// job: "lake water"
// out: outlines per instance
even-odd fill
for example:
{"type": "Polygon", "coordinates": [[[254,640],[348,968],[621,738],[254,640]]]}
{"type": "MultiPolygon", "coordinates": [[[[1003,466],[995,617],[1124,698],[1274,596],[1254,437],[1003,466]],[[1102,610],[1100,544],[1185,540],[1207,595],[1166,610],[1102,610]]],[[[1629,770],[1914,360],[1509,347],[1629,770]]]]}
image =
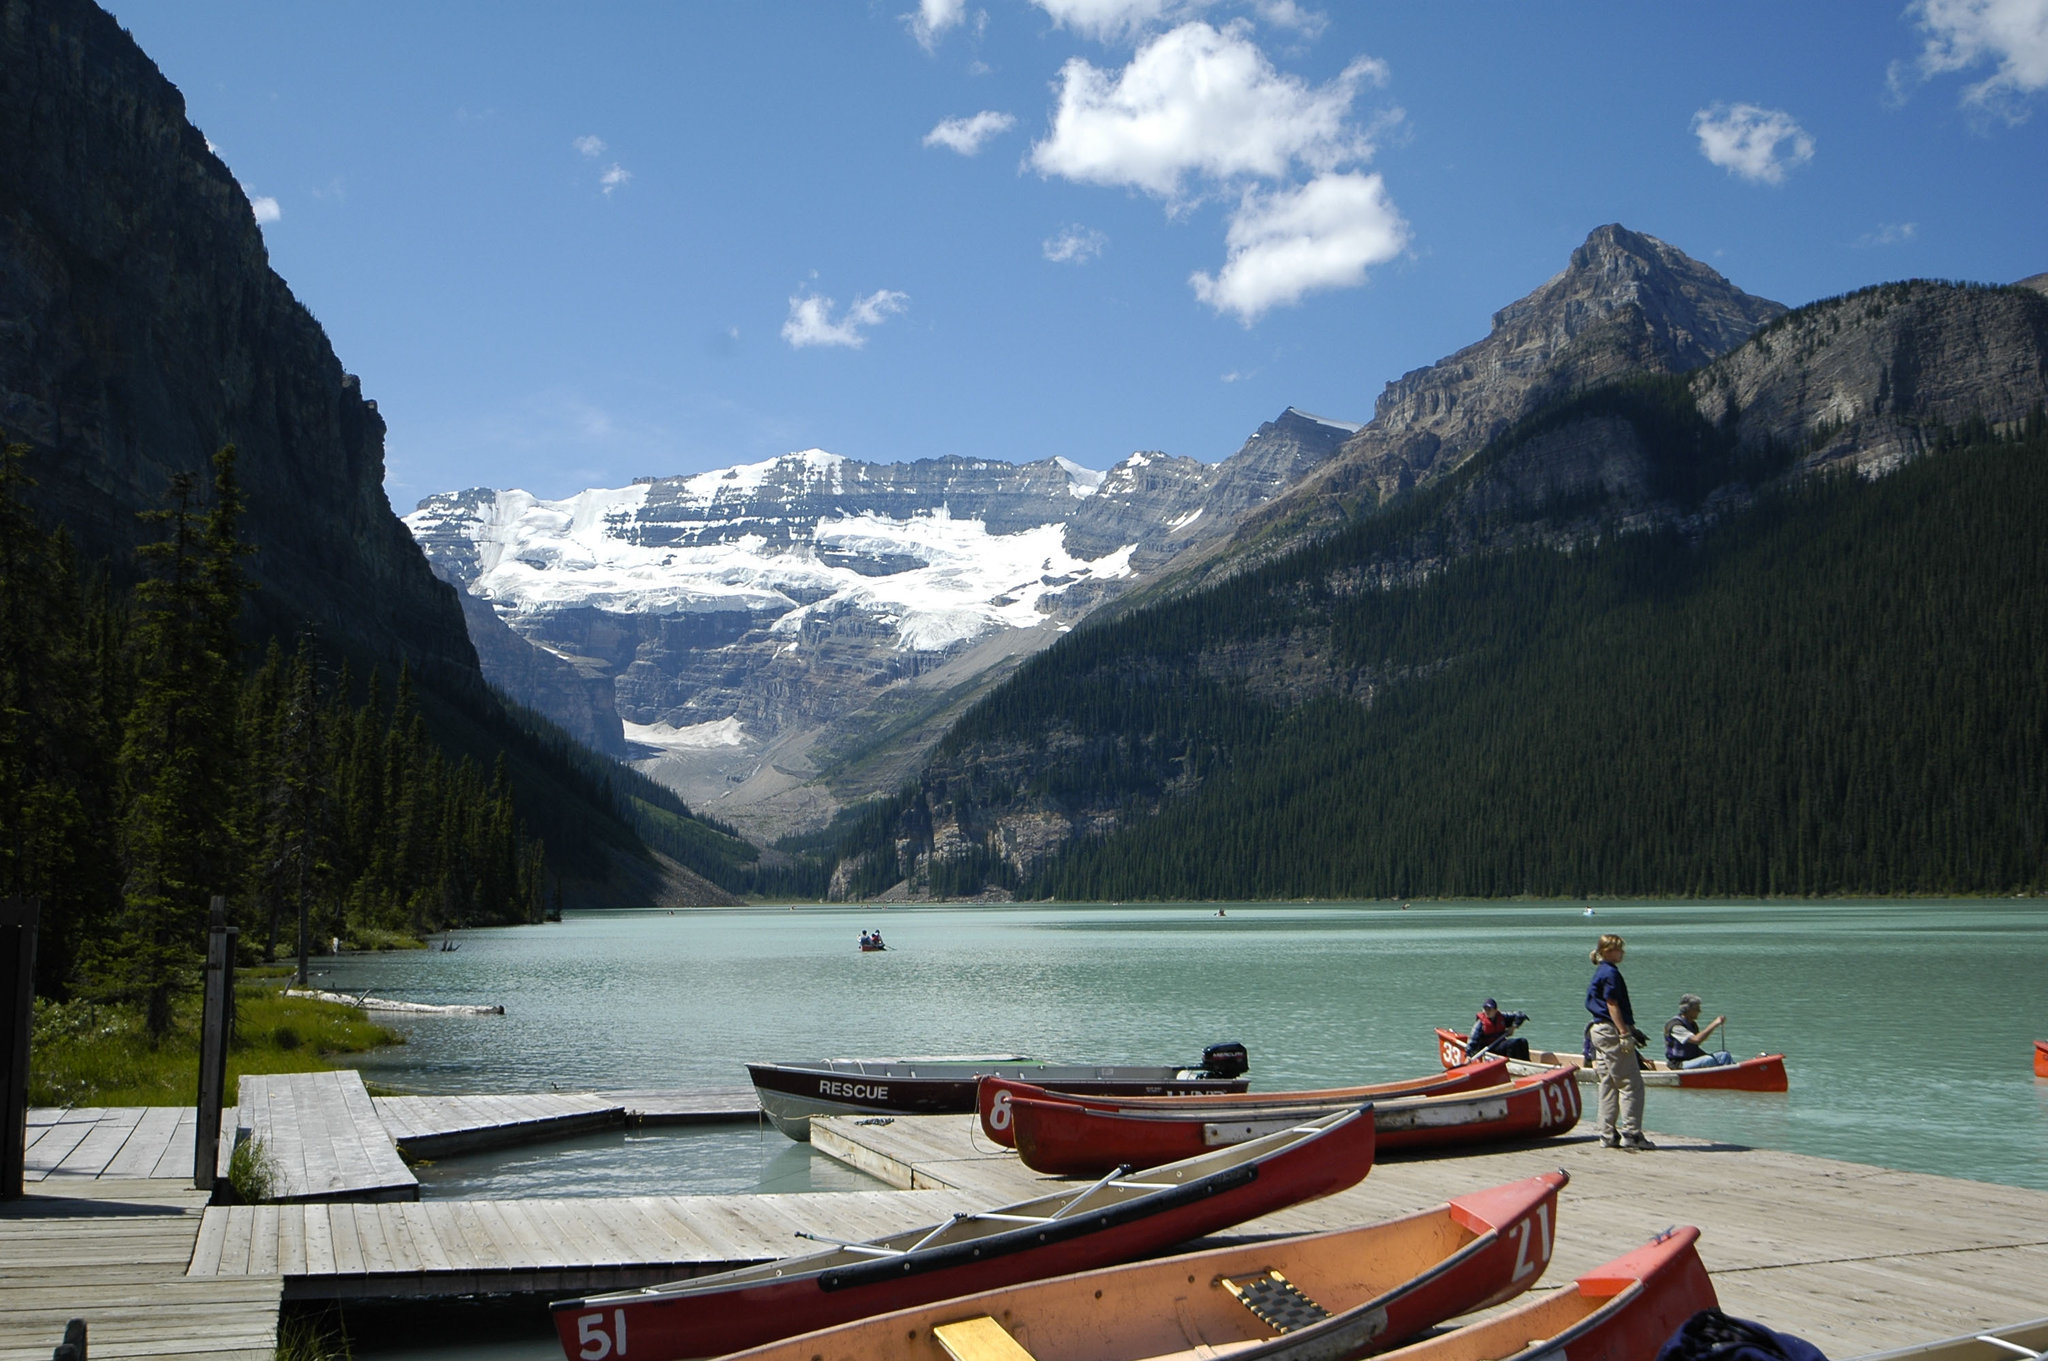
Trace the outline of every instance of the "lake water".
{"type": "MultiPolygon", "coordinates": [[[[1577,1047],[1590,944],[1605,930],[1630,939],[1626,973],[1643,1028],[1655,1034],[1684,990],[1702,994],[1735,1053],[1786,1052],[1793,1090],[1781,1095],[1650,1091],[1649,1128],[2048,1190],[2048,1086],[2031,1077],[2030,1038],[2048,1034],[2048,910],[2038,901],[1601,905],[1589,920],[1578,905],[1226,905],[1205,905],[739,909],[571,914],[562,924],[461,933],[459,949],[316,960],[322,986],[418,1001],[504,1003],[504,1017],[441,1017],[405,1022],[410,1043],[363,1058],[368,1080],[418,1093],[744,1085],[746,1060],[910,1053],[1006,1052],[1098,1062],[1195,1063],[1205,1043],[1239,1039],[1250,1048],[1254,1089],[1290,1089],[1410,1077],[1437,1069],[1433,1026],[1467,1027],[1484,996],[1533,1016],[1523,1033],[1540,1047],[1577,1047]],[[882,927],[891,950],[862,955],[854,945],[862,928],[882,927]]],[[[702,1135],[610,1136],[471,1162],[450,1194],[611,1194],[861,1185],[772,1133],[731,1128],[702,1135]],[[480,1189],[498,1162],[515,1189],[480,1189]]]]}
{"type": "MultiPolygon", "coordinates": [[[[1601,931],[1628,937],[1627,977],[1643,1028],[1657,1033],[1682,991],[1700,992],[1738,1054],[1785,1051],[1793,1089],[1785,1094],[1649,1091],[1647,1128],[2048,1190],[2048,1083],[2031,1077],[2031,1037],[2047,1036],[2048,910],[2038,900],[1967,902],[1599,905],[1529,904],[1204,905],[738,909],[571,914],[562,924],[460,933],[460,949],[319,959],[320,986],[417,1001],[503,1003],[504,1017],[437,1017],[404,1022],[408,1044],[361,1058],[367,1080],[425,1093],[744,1085],[746,1060],[913,1053],[1006,1052],[1100,1062],[1195,1063],[1205,1043],[1239,1039],[1250,1048],[1254,1089],[1291,1089],[1410,1077],[1438,1069],[1433,1026],[1468,1027],[1483,997],[1533,1016],[1523,1033],[1541,1048],[1577,1045],[1590,946],[1601,931]],[[858,933],[883,928],[890,951],[859,954],[858,933]]],[[[687,1132],[616,1133],[442,1162],[421,1170],[427,1196],[605,1195],[849,1189],[876,1185],[762,1126],[687,1132]]],[[[542,1319],[503,1320],[512,1337],[487,1342],[465,1323],[456,1336],[358,1345],[359,1358],[493,1361],[560,1356],[542,1319]]]]}

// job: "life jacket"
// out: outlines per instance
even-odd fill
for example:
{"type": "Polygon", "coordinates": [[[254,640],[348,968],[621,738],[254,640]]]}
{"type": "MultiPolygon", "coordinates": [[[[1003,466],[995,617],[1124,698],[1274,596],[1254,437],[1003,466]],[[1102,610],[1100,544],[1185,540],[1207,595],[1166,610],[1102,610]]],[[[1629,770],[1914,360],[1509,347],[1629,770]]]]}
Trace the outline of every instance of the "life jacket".
{"type": "Polygon", "coordinates": [[[1701,1057],[1706,1053],[1696,1042],[1679,1040],[1673,1032],[1682,1024],[1689,1031],[1696,1033],[1696,1025],[1681,1014],[1666,1022],[1664,1028],[1666,1061],[1675,1067],[1689,1060],[1701,1057]]]}

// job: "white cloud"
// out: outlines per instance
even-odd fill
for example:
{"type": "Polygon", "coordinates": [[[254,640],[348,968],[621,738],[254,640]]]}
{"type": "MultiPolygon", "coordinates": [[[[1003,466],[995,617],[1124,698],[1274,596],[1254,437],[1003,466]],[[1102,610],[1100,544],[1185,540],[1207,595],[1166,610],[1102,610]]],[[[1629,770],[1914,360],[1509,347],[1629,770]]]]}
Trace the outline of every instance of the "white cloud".
{"type": "Polygon", "coordinates": [[[1195,7],[1194,0],[1033,0],[1056,24],[1098,41],[1120,41],[1159,23],[1175,12],[1195,7]]]}
{"type": "Polygon", "coordinates": [[[1233,218],[1227,235],[1228,259],[1216,277],[1197,271],[1189,279],[1199,299],[1220,312],[1234,313],[1246,327],[1272,307],[1293,304],[1310,292],[1357,286],[1365,281],[1367,267],[1395,258],[1406,247],[1410,229],[1386,194],[1381,175],[1355,172],[1325,173],[1302,186],[1264,194],[1248,192],[1233,218]]]}
{"type": "Polygon", "coordinates": [[[920,0],[918,12],[903,16],[915,39],[928,52],[934,50],[939,39],[946,31],[961,24],[965,17],[965,0],[920,0]]]}
{"type": "Polygon", "coordinates": [[[791,347],[832,346],[858,349],[865,345],[867,338],[863,330],[907,309],[910,299],[902,292],[884,289],[853,301],[839,320],[833,320],[834,300],[817,294],[795,294],[789,300],[789,313],[780,333],[791,347]]]}
{"type": "Polygon", "coordinates": [[[1815,141],[1788,113],[1744,103],[1730,105],[1718,103],[1695,113],[1691,126],[1699,141],[1702,154],[1712,163],[1753,182],[1781,184],[1789,171],[1813,159],[1815,141]]]}
{"type": "Polygon", "coordinates": [[[1030,164],[1042,173],[1094,184],[1135,187],[1180,205],[1190,176],[1228,183],[1250,177],[1285,178],[1297,162],[1316,173],[1371,155],[1370,137],[1349,123],[1349,112],[1361,86],[1385,80],[1385,64],[1366,57],[1354,61],[1336,79],[1319,87],[1274,68],[1240,22],[1221,29],[1193,21],[1145,43],[1121,72],[1104,71],[1077,57],[1062,67],[1051,135],[1031,148],[1030,164]]]}
{"type": "Polygon", "coordinates": [[[1884,223],[1858,239],[1855,243],[1858,248],[1881,247],[1903,244],[1916,239],[1918,229],[1917,224],[1912,222],[1898,223],[1884,223]]]}
{"type": "Polygon", "coordinates": [[[632,179],[632,173],[617,163],[613,163],[604,172],[600,178],[601,192],[608,196],[632,179]]]}
{"type": "Polygon", "coordinates": [[[593,159],[601,155],[607,148],[605,141],[596,135],[585,135],[573,139],[572,146],[584,157],[593,159]]]}
{"type": "Polygon", "coordinates": [[[282,215],[281,205],[275,197],[255,194],[245,185],[240,185],[248,199],[256,222],[260,225],[266,225],[279,221],[282,215]]]}
{"type": "Polygon", "coordinates": [[[1918,0],[1908,9],[1928,36],[1917,64],[1924,80],[1994,62],[1994,72],[1964,89],[1963,101],[1996,113],[2017,124],[2029,115],[2024,99],[2048,86],[2048,0],[1918,0]]]}
{"type": "Polygon", "coordinates": [[[1007,113],[986,110],[970,116],[943,120],[924,137],[923,146],[943,146],[965,156],[974,156],[993,138],[1010,130],[1016,123],[1015,117],[1007,113]]]}
{"type": "Polygon", "coordinates": [[[1328,16],[1320,12],[1305,10],[1294,0],[1255,0],[1254,9],[1261,20],[1275,27],[1293,30],[1309,40],[1319,37],[1327,26],[1328,16]]]}
{"type": "Polygon", "coordinates": [[[1043,242],[1042,247],[1044,258],[1051,262],[1081,264],[1100,256],[1107,247],[1108,237],[1099,230],[1073,223],[1043,242]]]}

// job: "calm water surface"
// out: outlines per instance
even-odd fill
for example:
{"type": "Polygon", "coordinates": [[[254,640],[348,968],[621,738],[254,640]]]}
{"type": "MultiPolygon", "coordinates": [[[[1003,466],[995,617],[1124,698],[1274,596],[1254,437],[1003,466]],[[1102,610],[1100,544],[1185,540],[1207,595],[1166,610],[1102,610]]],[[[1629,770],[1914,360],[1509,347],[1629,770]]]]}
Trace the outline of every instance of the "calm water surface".
{"type": "MultiPolygon", "coordinates": [[[[2039,901],[1912,903],[1600,905],[1455,905],[1212,905],[738,909],[573,914],[560,925],[461,932],[459,949],[320,960],[322,986],[418,1001],[503,1003],[505,1016],[408,1020],[409,1043],[362,1059],[366,1079],[421,1093],[745,1084],[746,1060],[998,1051],[1091,1061],[1194,1063],[1205,1043],[1235,1038],[1250,1048],[1254,1089],[1303,1088],[1409,1077],[1437,1069],[1433,1026],[1467,1027],[1483,997],[1533,1016],[1525,1032],[1538,1046],[1576,1047],[1593,938],[1609,930],[1629,938],[1626,975],[1644,1029],[1657,1032],[1684,990],[1701,993],[1738,1054],[1785,1051],[1793,1089],[1786,1094],[1649,1091],[1648,1128],[2048,1190],[2048,1084],[2031,1077],[2030,1038],[2047,1034],[2048,910],[2039,901]],[[857,953],[860,930],[882,927],[889,952],[857,953]]],[[[422,1170],[429,1196],[694,1193],[863,1187],[874,1184],[768,1130],[731,1127],[691,1134],[605,1135],[447,1162],[422,1170]]],[[[464,1361],[560,1354],[544,1335],[508,1345],[358,1352],[464,1361]]]]}
{"type": "MultiPolygon", "coordinates": [[[[1436,1069],[1434,1025],[1467,1026],[1484,996],[1533,1016],[1524,1033],[1540,1046],[1577,1046],[1591,941],[1604,930],[1629,937],[1626,974],[1644,1029],[1656,1033],[1682,991],[1701,992],[1737,1054],[1784,1050],[1793,1081],[1789,1095],[1651,1091],[1651,1128],[2048,1190],[2048,1086],[2031,1078],[2029,1039],[2047,1031],[2048,907],[2028,902],[1599,905],[1592,920],[1572,905],[1227,905],[1116,907],[762,908],[572,914],[563,924],[461,933],[461,949],[322,960],[324,986],[420,1001],[504,1003],[504,1017],[447,1017],[405,1022],[409,1043],[363,1059],[365,1078],[411,1092],[506,1091],[745,1084],[745,1061],[892,1053],[1005,1052],[1104,1062],[1195,1062],[1204,1043],[1235,1038],[1250,1048],[1254,1088],[1296,1088],[1408,1077],[1436,1069]],[[865,955],[853,948],[863,927],[883,927],[892,949],[865,955]]],[[[740,1160],[789,1150],[746,1133],[731,1143],[740,1160]]],[[[680,1190],[654,1160],[645,1190],[680,1190]]]]}

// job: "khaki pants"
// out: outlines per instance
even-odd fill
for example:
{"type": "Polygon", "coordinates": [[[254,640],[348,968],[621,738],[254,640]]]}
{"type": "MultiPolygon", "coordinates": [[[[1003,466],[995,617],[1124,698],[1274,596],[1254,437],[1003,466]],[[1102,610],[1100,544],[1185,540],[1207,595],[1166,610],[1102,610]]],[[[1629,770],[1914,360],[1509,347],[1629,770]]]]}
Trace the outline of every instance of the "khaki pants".
{"type": "Polygon", "coordinates": [[[1596,1022],[1591,1030],[1598,1076],[1598,1105],[1599,1134],[1603,1140],[1641,1136],[1644,1087],[1638,1056],[1632,1047],[1625,1051],[1621,1045],[1622,1036],[1610,1022],[1596,1022]]]}

